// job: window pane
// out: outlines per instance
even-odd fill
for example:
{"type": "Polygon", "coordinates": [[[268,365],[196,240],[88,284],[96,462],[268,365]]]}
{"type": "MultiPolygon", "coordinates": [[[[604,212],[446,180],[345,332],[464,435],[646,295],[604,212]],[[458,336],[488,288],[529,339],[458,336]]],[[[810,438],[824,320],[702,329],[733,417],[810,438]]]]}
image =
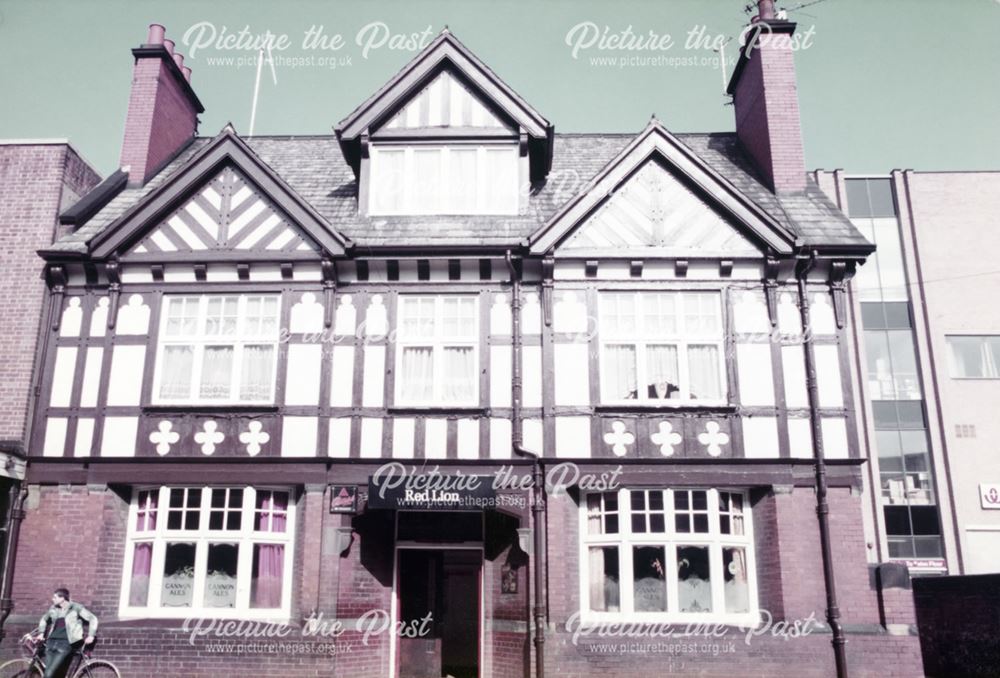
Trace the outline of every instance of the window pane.
{"type": "Polygon", "coordinates": [[[450,150],[450,168],[449,181],[450,197],[449,212],[460,214],[474,214],[477,210],[477,162],[478,150],[474,148],[455,148],[450,150]]]}
{"type": "Polygon", "coordinates": [[[168,297],[168,310],[165,331],[166,336],[190,336],[197,333],[197,321],[200,301],[198,297],[168,297]]]}
{"type": "Polygon", "coordinates": [[[404,339],[421,338],[429,338],[434,337],[435,299],[426,297],[401,297],[400,302],[400,324],[399,331],[400,337],[404,339]]]}
{"type": "Polygon", "coordinates": [[[637,399],[636,376],[637,372],[635,347],[628,345],[609,345],[604,347],[602,363],[603,368],[602,387],[605,399],[610,400],[637,399]]]}
{"type": "Polygon", "coordinates": [[[238,297],[227,297],[213,296],[208,297],[205,330],[205,336],[235,336],[239,313],[238,308],[238,297]]]}
{"type": "Polygon", "coordinates": [[[677,360],[677,346],[652,345],[647,347],[646,368],[648,382],[646,396],[651,399],[668,399],[681,397],[679,383],[677,360]]]}
{"type": "Polygon", "coordinates": [[[138,543],[134,545],[131,577],[129,585],[129,605],[143,607],[148,604],[149,583],[151,571],[152,555],[152,543],[138,543]]]}
{"type": "Polygon", "coordinates": [[[643,328],[645,336],[654,337],[672,337],[677,335],[677,312],[676,307],[677,295],[672,293],[647,293],[642,295],[643,328]]]}
{"type": "Polygon", "coordinates": [[[590,547],[589,554],[588,571],[589,575],[590,609],[594,611],[609,612],[618,612],[620,608],[620,576],[618,547],[612,546],[590,547]]]}
{"type": "Polygon", "coordinates": [[[731,613],[745,613],[749,611],[749,592],[747,576],[747,567],[746,554],[744,548],[725,547],[722,549],[723,557],[724,583],[724,592],[726,612],[731,613]]]}
{"type": "Polygon", "coordinates": [[[194,346],[176,346],[166,345],[164,349],[161,367],[160,398],[167,399],[182,399],[190,397],[194,350],[194,346]]]}
{"type": "Polygon", "coordinates": [[[402,368],[398,377],[400,381],[400,395],[402,400],[407,401],[429,402],[433,395],[433,349],[429,347],[404,347],[402,354],[402,368]]]}
{"type": "Polygon", "coordinates": [[[475,315],[476,307],[475,299],[468,297],[441,297],[442,309],[442,334],[449,339],[467,339],[472,340],[476,339],[476,319],[475,315]]]}
{"type": "Polygon", "coordinates": [[[472,347],[448,347],[443,350],[442,381],[442,401],[450,403],[472,403],[476,389],[477,370],[474,361],[474,351],[472,347]]]}
{"type": "Polygon", "coordinates": [[[717,346],[705,345],[693,345],[688,348],[688,355],[690,390],[689,397],[693,399],[712,400],[721,399],[719,351],[717,346]]]}
{"type": "Polygon", "coordinates": [[[984,337],[964,336],[953,336],[948,338],[951,349],[953,372],[955,377],[980,378],[996,378],[998,374],[996,356],[992,346],[993,342],[987,343],[984,337]]]}
{"type": "Polygon", "coordinates": [[[633,575],[634,607],[635,611],[666,611],[665,560],[665,550],[663,546],[633,547],[633,575]]]}
{"type": "Polygon", "coordinates": [[[601,310],[600,331],[604,337],[623,337],[631,339],[636,338],[636,312],[635,307],[636,295],[623,293],[603,293],[600,305],[601,310]]]}
{"type": "Polygon", "coordinates": [[[690,336],[707,337],[721,337],[721,319],[720,296],[715,293],[694,293],[688,292],[682,294],[685,318],[685,333],[690,336]]]}
{"type": "Polygon", "coordinates": [[[678,576],[678,593],[680,612],[712,612],[711,582],[708,547],[698,546],[679,546],[677,550],[678,576]]]}
{"type": "Polygon", "coordinates": [[[372,173],[372,187],[373,209],[376,213],[397,212],[403,210],[404,198],[404,165],[405,155],[403,150],[378,150],[373,154],[372,173]]]}
{"type": "Polygon", "coordinates": [[[441,210],[442,202],[442,149],[437,149],[413,150],[413,172],[411,181],[413,205],[413,212],[419,214],[437,213],[441,210]]]}
{"type": "Polygon", "coordinates": [[[236,603],[237,566],[238,560],[238,546],[234,544],[208,544],[208,559],[204,595],[204,603],[205,607],[226,608],[234,608],[236,603]]]}
{"type": "Polygon", "coordinates": [[[229,397],[232,380],[233,352],[233,346],[207,346],[204,351],[200,388],[199,393],[201,398],[210,399],[224,399],[229,397]]]}
{"type": "Polygon", "coordinates": [[[272,386],[274,370],[274,359],[275,347],[270,345],[248,345],[243,348],[243,356],[240,395],[240,400],[250,400],[259,401],[270,400],[272,396],[272,386]]]}
{"type": "Polygon", "coordinates": [[[486,213],[497,214],[506,214],[517,213],[517,155],[515,149],[494,149],[486,148],[486,175],[484,179],[487,196],[485,205],[486,213]]]}
{"type": "Polygon", "coordinates": [[[161,595],[161,605],[165,607],[190,607],[192,603],[194,581],[195,543],[170,543],[166,545],[161,595]]]}
{"type": "Polygon", "coordinates": [[[280,544],[253,544],[253,567],[251,583],[251,608],[276,608],[281,606],[284,569],[284,546],[280,544]]]}

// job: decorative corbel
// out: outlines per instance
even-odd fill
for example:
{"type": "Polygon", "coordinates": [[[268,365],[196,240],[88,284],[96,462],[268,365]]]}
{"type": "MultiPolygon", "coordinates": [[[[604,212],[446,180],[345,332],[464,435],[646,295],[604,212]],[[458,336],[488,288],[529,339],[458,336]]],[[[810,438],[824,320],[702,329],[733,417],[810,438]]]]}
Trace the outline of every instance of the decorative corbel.
{"type": "Polygon", "coordinates": [[[533,555],[533,549],[532,528],[516,528],[519,548],[522,552],[529,556],[533,555]]]}
{"type": "Polygon", "coordinates": [[[279,264],[280,268],[280,272],[282,280],[292,280],[294,276],[294,264],[291,262],[283,262],[279,264]]]}
{"type": "Polygon", "coordinates": [[[768,257],[765,263],[765,273],[764,286],[767,310],[771,326],[776,327],[778,319],[777,314],[777,303],[776,298],[777,280],[779,269],[779,264],[778,260],[768,257]]]}
{"type": "Polygon", "coordinates": [[[674,266],[674,270],[675,276],[679,278],[683,278],[687,276],[688,271],[689,267],[689,261],[685,259],[679,259],[675,261],[674,266]]]}
{"type": "Polygon", "coordinates": [[[324,324],[325,328],[329,328],[333,325],[334,309],[334,296],[336,289],[336,267],[334,261],[330,259],[322,259],[321,265],[324,295],[324,324]]]}
{"type": "Polygon", "coordinates": [[[550,327],[552,323],[552,304],[554,273],[554,257],[547,257],[542,260],[542,306],[543,318],[545,326],[550,327]]]}
{"type": "Polygon", "coordinates": [[[635,278],[641,278],[643,270],[644,264],[644,260],[631,260],[630,263],[630,277],[635,278]]]}
{"type": "Polygon", "coordinates": [[[47,282],[50,288],[52,299],[52,305],[50,309],[50,323],[52,331],[58,331],[60,326],[62,313],[62,307],[67,281],[67,276],[65,268],[61,265],[53,265],[48,267],[47,272],[47,282]]]}
{"type": "Polygon", "coordinates": [[[837,329],[843,329],[846,321],[846,285],[847,261],[835,261],[831,263],[830,278],[830,286],[833,297],[833,308],[837,329]]]}
{"type": "Polygon", "coordinates": [[[337,555],[342,555],[349,549],[353,542],[353,528],[348,526],[347,527],[339,526],[334,528],[335,534],[335,546],[337,555]]]}
{"type": "Polygon", "coordinates": [[[108,322],[107,326],[108,330],[114,330],[119,303],[121,282],[120,267],[118,260],[109,260],[106,265],[106,272],[109,282],[109,303],[108,322]]]}

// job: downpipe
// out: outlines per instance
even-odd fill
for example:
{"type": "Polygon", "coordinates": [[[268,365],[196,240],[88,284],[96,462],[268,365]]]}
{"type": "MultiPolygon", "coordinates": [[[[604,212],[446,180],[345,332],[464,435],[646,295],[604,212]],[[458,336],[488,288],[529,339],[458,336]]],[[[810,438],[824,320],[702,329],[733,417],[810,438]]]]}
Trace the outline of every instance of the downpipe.
{"type": "Polygon", "coordinates": [[[803,343],[815,467],[816,495],[816,512],[818,520],[822,562],[827,605],[826,617],[831,630],[837,678],[848,678],[845,647],[846,641],[840,619],[830,535],[827,472],[819,409],[819,398],[807,286],[808,275],[816,267],[817,253],[813,249],[808,260],[798,262],[796,269],[800,313],[803,332],[803,343]]]}
{"type": "Polygon", "coordinates": [[[543,531],[545,523],[544,476],[541,459],[538,454],[523,447],[522,423],[522,394],[523,388],[521,350],[521,273],[515,265],[511,251],[507,250],[505,259],[510,275],[512,300],[511,304],[512,326],[512,448],[517,456],[530,459],[532,463],[532,479],[531,502],[534,562],[534,599],[532,610],[534,624],[535,678],[544,678],[544,648],[546,627],[544,598],[545,584],[545,548],[543,531]]]}

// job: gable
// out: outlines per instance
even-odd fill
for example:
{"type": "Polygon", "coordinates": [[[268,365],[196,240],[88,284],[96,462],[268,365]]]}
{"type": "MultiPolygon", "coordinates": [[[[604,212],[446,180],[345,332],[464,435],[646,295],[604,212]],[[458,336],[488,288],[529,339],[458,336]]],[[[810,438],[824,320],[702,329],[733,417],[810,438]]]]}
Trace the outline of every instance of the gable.
{"type": "Polygon", "coordinates": [[[775,218],[668,131],[654,118],[647,127],[573,197],[554,213],[544,225],[528,238],[529,252],[534,255],[550,254],[557,250],[579,257],[585,249],[599,249],[609,254],[608,248],[646,247],[657,251],[643,251],[646,255],[683,256],[689,253],[709,256],[713,253],[760,255],[766,252],[789,254],[796,245],[796,237],[775,218]]]}
{"type": "Polygon", "coordinates": [[[715,209],[658,162],[650,160],[637,171],[566,240],[560,249],[615,249],[650,248],[699,253],[757,253],[758,249],[715,209]]]}
{"type": "Polygon", "coordinates": [[[509,129],[472,90],[448,70],[444,70],[436,76],[393,115],[381,129],[386,130],[433,128],[458,128],[509,129]]]}
{"type": "Polygon", "coordinates": [[[240,172],[227,166],[129,250],[131,255],[171,252],[195,252],[217,250],[230,250],[254,252],[318,251],[317,247],[293,225],[285,215],[263,196],[262,192],[240,172]]]}
{"type": "Polygon", "coordinates": [[[228,125],[208,144],[168,176],[165,181],[136,202],[88,243],[90,257],[101,259],[123,256],[148,260],[172,257],[175,253],[198,252],[206,259],[271,260],[281,253],[282,259],[344,256],[353,245],[249,148],[228,125]]]}

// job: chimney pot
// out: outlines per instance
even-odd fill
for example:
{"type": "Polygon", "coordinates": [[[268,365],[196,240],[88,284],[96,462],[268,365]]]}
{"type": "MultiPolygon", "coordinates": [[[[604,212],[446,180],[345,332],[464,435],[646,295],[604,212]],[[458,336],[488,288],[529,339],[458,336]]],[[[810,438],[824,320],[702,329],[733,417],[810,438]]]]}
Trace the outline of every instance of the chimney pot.
{"type": "Polygon", "coordinates": [[[184,66],[181,70],[184,77],[186,81],[190,84],[191,81],[192,69],[188,67],[184,66]]]}
{"type": "Polygon", "coordinates": [[[153,45],[159,45],[163,44],[165,36],[165,27],[159,24],[154,23],[149,25],[149,29],[146,44],[153,45]]]}
{"type": "Polygon", "coordinates": [[[184,67],[183,62],[184,58],[182,54],[174,52],[172,56],[174,61],[178,68],[182,70],[184,67]]]}
{"type": "Polygon", "coordinates": [[[169,54],[173,55],[174,51],[175,43],[173,40],[167,39],[163,39],[163,45],[166,49],[169,54]]]}
{"type": "Polygon", "coordinates": [[[758,0],[758,20],[766,21],[775,19],[775,8],[773,0],[758,0]]]}

